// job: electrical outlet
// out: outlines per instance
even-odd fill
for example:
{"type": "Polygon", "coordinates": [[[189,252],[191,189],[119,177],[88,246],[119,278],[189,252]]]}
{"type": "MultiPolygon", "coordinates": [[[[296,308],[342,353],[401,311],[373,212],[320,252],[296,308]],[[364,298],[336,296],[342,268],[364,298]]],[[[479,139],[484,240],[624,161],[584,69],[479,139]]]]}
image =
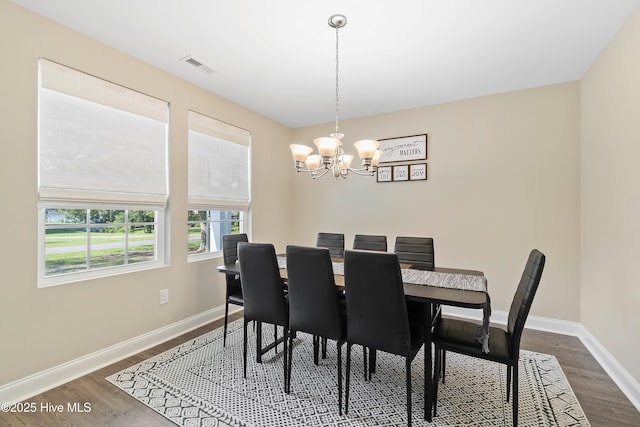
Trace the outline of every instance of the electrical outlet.
{"type": "Polygon", "coordinates": [[[160,304],[165,304],[169,303],[169,289],[162,289],[164,290],[160,290],[160,304]]]}

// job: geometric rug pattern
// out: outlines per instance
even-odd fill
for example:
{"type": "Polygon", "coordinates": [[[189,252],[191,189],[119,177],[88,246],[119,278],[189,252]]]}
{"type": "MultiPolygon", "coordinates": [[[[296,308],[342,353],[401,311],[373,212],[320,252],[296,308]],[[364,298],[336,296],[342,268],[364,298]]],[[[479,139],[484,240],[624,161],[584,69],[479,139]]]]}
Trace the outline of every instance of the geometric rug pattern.
{"type": "MultiPolygon", "coordinates": [[[[404,360],[378,351],[376,369],[370,382],[364,382],[361,347],[353,346],[349,414],[340,416],[338,412],[336,350],[334,341],[328,341],[327,357],[314,366],[311,336],[300,332],[295,341],[290,394],[284,393],[282,346],[265,354],[261,365],[255,362],[255,331],[249,324],[247,379],[243,378],[242,357],[242,319],[229,324],[226,347],[222,347],[222,327],[108,377],[108,381],[179,426],[401,426],[407,424],[404,360]]],[[[430,424],[423,417],[424,396],[423,391],[424,372],[421,353],[412,362],[412,423],[416,426],[512,426],[512,404],[506,401],[506,368],[502,365],[448,352],[447,357],[446,383],[439,385],[438,414],[430,424]]],[[[519,426],[590,426],[562,370],[554,356],[522,350],[520,359],[519,408],[519,426]]],[[[263,331],[265,344],[273,341],[273,327],[265,324],[263,331]]],[[[343,348],[343,369],[346,358],[346,344],[343,348]]]]}

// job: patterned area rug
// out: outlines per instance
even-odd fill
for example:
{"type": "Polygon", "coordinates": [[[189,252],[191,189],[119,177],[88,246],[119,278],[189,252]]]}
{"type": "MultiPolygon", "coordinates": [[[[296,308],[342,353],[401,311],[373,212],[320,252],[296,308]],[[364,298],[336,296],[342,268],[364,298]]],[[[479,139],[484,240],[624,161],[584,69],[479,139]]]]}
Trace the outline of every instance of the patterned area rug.
{"type": "MultiPolygon", "coordinates": [[[[242,319],[229,325],[226,349],[222,345],[222,328],[210,332],[139,364],[130,367],[107,378],[113,384],[180,426],[383,426],[407,425],[404,362],[398,357],[378,352],[376,372],[369,383],[364,381],[361,347],[353,346],[349,414],[340,416],[337,407],[336,343],[329,341],[327,355],[317,366],[313,364],[311,336],[299,333],[295,342],[290,395],[283,392],[282,344],[277,355],[272,351],[264,355],[262,365],[255,362],[255,333],[250,325],[247,379],[242,378],[242,319]]],[[[423,419],[423,379],[422,354],[417,355],[412,365],[412,389],[413,426],[511,426],[512,405],[506,401],[506,370],[504,366],[448,352],[446,383],[439,386],[438,415],[430,424],[423,419]]],[[[590,426],[555,357],[551,355],[522,351],[520,371],[519,426],[590,426]]],[[[263,343],[273,341],[273,328],[265,325],[263,343]]],[[[343,346],[343,364],[346,359],[346,346],[343,346]]]]}

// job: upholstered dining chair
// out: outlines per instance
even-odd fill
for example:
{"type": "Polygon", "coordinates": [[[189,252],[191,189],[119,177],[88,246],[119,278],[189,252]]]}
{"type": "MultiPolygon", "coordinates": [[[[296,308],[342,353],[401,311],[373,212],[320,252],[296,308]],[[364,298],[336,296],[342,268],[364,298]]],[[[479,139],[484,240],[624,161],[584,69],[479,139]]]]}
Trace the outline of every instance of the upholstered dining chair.
{"type": "Polygon", "coordinates": [[[530,253],[510,307],[507,326],[506,330],[496,327],[489,327],[489,353],[483,353],[481,344],[476,340],[478,325],[470,321],[446,318],[442,318],[435,328],[433,333],[432,340],[435,345],[434,388],[434,416],[437,410],[437,397],[439,376],[441,371],[443,383],[445,374],[444,365],[444,357],[446,350],[507,365],[507,401],[509,401],[510,390],[512,387],[513,427],[517,426],[518,414],[518,367],[521,338],[525,323],[542,275],[545,263],[545,255],[534,248],[530,253]]]}
{"type": "Polygon", "coordinates": [[[433,238],[421,237],[413,237],[397,236],[395,242],[394,249],[394,253],[396,253],[401,263],[411,264],[411,268],[425,270],[433,271],[435,267],[434,252],[434,245],[433,238]]]}
{"type": "MultiPolygon", "coordinates": [[[[239,242],[238,247],[238,253],[240,268],[240,274],[244,300],[243,351],[243,374],[246,379],[247,355],[247,322],[254,320],[257,324],[266,323],[284,327],[283,377],[286,389],[287,367],[287,335],[289,320],[289,313],[288,304],[279,270],[274,245],[266,243],[251,243],[239,242]]],[[[263,351],[262,346],[261,327],[257,327],[256,337],[256,353],[260,355],[263,351]]]]}
{"type": "Polygon", "coordinates": [[[287,264],[289,308],[289,348],[286,392],[290,393],[291,387],[293,348],[293,337],[298,332],[304,332],[313,335],[314,364],[318,364],[318,355],[319,339],[325,339],[335,340],[337,352],[338,407],[340,415],[342,414],[342,347],[346,338],[346,310],[343,301],[341,305],[335,290],[335,284],[330,252],[328,248],[320,248],[296,246],[288,246],[286,250],[287,264]]]}
{"type": "MultiPolygon", "coordinates": [[[[410,264],[412,269],[426,270],[433,271],[435,268],[434,243],[433,238],[423,237],[398,236],[395,240],[394,251],[398,256],[400,263],[410,264]]],[[[426,321],[424,304],[428,303],[413,301],[407,301],[407,307],[410,318],[426,321]]],[[[440,316],[439,304],[433,304],[433,312],[440,316]]]]}
{"type": "Polygon", "coordinates": [[[386,236],[382,235],[365,235],[357,234],[354,236],[353,249],[356,250],[364,250],[386,252],[387,250],[387,240],[386,236]]]}
{"type": "MultiPolygon", "coordinates": [[[[226,274],[226,287],[225,308],[223,338],[223,347],[226,347],[226,340],[228,320],[229,303],[243,307],[244,303],[241,284],[239,275],[226,274]]],[[[248,242],[248,238],[246,233],[230,234],[222,236],[223,256],[223,260],[224,264],[234,264],[238,259],[237,243],[242,242],[248,242]]]]}
{"type": "MultiPolygon", "coordinates": [[[[414,237],[397,237],[395,241],[394,251],[398,256],[399,261],[402,263],[411,264],[411,268],[430,270],[434,270],[434,247],[432,238],[414,237]]],[[[354,241],[354,249],[361,249],[382,251],[386,251],[386,236],[356,236],[356,239],[360,237],[358,244],[354,241]],[[379,249],[370,249],[374,237],[379,241],[374,244],[379,244],[379,249]],[[384,249],[381,245],[384,244],[384,249]]],[[[424,303],[413,301],[407,301],[407,309],[411,320],[422,321],[426,321],[424,303]]],[[[376,366],[376,352],[371,351],[370,373],[375,372],[376,366]]]]}
{"type": "MultiPolygon", "coordinates": [[[[338,233],[319,232],[317,235],[316,247],[328,248],[330,251],[331,258],[344,258],[344,234],[338,233]]],[[[326,344],[327,346],[326,338],[322,338],[322,357],[326,358],[326,344]]],[[[338,291],[339,296],[342,301],[344,301],[344,296],[343,291],[338,291]]]]}
{"type": "MultiPolygon", "coordinates": [[[[351,348],[353,344],[359,344],[369,348],[403,357],[405,362],[407,407],[407,424],[411,426],[411,363],[424,343],[424,324],[410,322],[407,311],[399,261],[397,254],[346,250],[344,267],[347,313],[347,339],[345,413],[348,413],[351,358],[351,348]]],[[[424,389],[426,395],[426,375],[424,389]]],[[[424,364],[427,359],[425,351],[424,364]]]]}
{"type": "Polygon", "coordinates": [[[317,234],[316,247],[328,248],[330,251],[331,258],[343,258],[344,254],[344,234],[340,233],[334,233],[320,232],[317,234]]]}

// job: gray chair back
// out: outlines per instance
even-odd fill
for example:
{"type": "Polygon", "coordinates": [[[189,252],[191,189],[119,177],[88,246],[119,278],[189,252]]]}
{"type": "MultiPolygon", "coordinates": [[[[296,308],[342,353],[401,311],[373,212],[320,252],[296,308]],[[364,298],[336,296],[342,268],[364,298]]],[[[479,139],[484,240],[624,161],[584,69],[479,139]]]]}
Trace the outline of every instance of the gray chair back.
{"type": "Polygon", "coordinates": [[[356,234],[354,238],[353,247],[354,250],[367,250],[372,251],[387,252],[387,240],[386,236],[382,235],[366,235],[356,234]]]}
{"type": "Polygon", "coordinates": [[[347,309],[347,341],[398,355],[405,355],[411,350],[411,338],[406,304],[400,267],[397,255],[393,254],[361,251],[352,251],[346,250],[345,255],[344,273],[345,277],[345,290],[347,309]]]}
{"type": "Polygon", "coordinates": [[[248,237],[246,233],[241,233],[239,234],[228,234],[222,236],[223,252],[223,256],[224,264],[231,264],[235,263],[238,259],[237,250],[237,244],[240,242],[248,242],[248,237]]]}
{"type": "Polygon", "coordinates": [[[344,258],[344,234],[340,233],[334,233],[320,232],[317,234],[316,247],[328,248],[330,250],[330,254],[331,258],[344,258]]]}
{"type": "Polygon", "coordinates": [[[283,282],[280,275],[274,245],[266,243],[253,243],[239,242],[238,247],[238,254],[240,265],[240,272],[244,303],[244,317],[246,321],[253,320],[288,327],[288,309],[285,297],[283,282]]]}
{"type": "Polygon", "coordinates": [[[398,256],[401,263],[411,264],[411,268],[423,270],[428,270],[433,271],[435,267],[434,250],[434,245],[433,238],[419,237],[409,237],[397,236],[395,242],[394,251],[398,256]]]}
{"type": "Polygon", "coordinates": [[[530,253],[515,294],[511,304],[508,317],[507,330],[511,338],[511,354],[518,354],[520,346],[520,342],[527,317],[540,282],[546,259],[545,255],[535,248],[530,253]]]}
{"type": "Polygon", "coordinates": [[[286,250],[287,262],[288,290],[290,317],[290,330],[301,331],[314,335],[335,340],[344,340],[344,330],[339,311],[338,296],[336,290],[330,252],[327,248],[320,248],[296,246],[288,246],[286,250]]]}

